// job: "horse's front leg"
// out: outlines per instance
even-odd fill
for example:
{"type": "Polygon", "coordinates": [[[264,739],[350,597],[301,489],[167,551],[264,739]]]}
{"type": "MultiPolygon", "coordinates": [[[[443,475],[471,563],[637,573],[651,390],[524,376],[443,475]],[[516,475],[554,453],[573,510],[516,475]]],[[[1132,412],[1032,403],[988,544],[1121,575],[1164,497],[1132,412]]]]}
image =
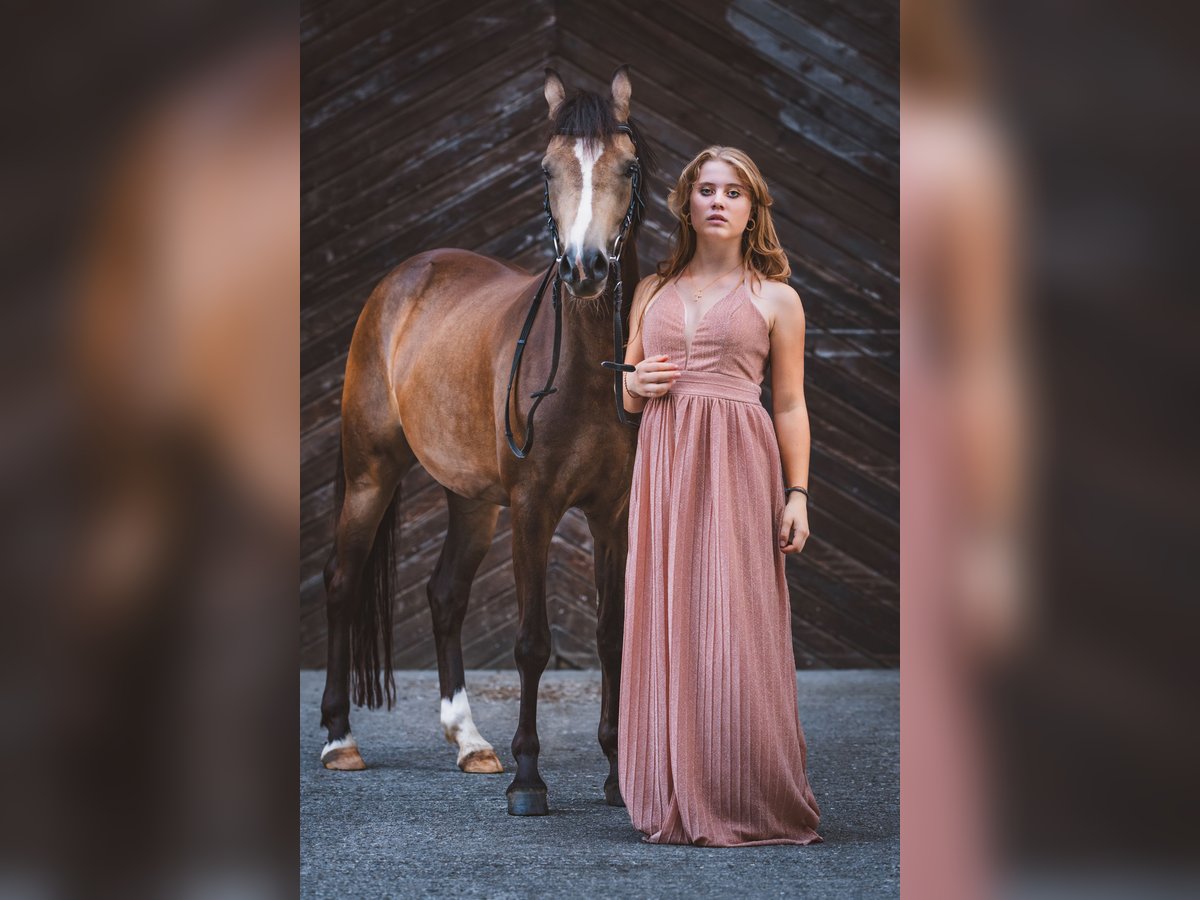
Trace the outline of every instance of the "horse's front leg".
{"type": "Polygon", "coordinates": [[[587,515],[593,539],[595,578],[598,595],[597,635],[597,649],[602,671],[602,698],[598,737],[600,745],[610,764],[610,770],[604,785],[605,802],[614,806],[625,806],[620,791],[618,775],[618,729],[625,591],[625,574],[628,540],[627,522],[628,506],[626,501],[614,515],[611,511],[587,515]]]}
{"type": "Polygon", "coordinates": [[[539,683],[551,653],[551,639],[547,616],[545,592],[549,544],[562,510],[534,492],[514,502],[512,507],[514,572],[519,609],[519,622],[515,648],[515,659],[521,680],[519,724],[512,743],[512,750],[517,766],[516,776],[507,790],[509,815],[544,815],[548,813],[547,788],[538,771],[539,742],[536,723],[536,712],[539,683]]]}

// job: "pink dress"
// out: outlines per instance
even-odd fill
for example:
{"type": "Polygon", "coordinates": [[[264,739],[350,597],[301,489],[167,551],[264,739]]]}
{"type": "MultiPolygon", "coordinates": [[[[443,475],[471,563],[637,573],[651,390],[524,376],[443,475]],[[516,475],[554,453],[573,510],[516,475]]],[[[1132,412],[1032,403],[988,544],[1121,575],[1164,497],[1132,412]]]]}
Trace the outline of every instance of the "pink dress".
{"type": "Polygon", "coordinates": [[[672,283],[653,301],[644,318],[642,337],[646,357],[666,353],[683,371],[668,395],[647,401],[641,421],[631,489],[618,744],[619,784],[632,821],[647,842],[723,846],[818,842],[819,809],[806,777],[806,746],[798,715],[789,597],[778,533],[784,506],[781,459],[772,421],[759,399],[770,346],[768,326],[742,282],[706,312],[686,346],[684,298],[672,283]]]}

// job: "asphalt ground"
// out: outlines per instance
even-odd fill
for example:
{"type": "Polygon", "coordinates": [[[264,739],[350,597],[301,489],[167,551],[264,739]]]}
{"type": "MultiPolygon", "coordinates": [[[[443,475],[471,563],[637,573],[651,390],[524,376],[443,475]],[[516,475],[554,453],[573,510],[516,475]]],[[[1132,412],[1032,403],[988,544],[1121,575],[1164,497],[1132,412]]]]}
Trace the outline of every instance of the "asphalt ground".
{"type": "Polygon", "coordinates": [[[522,818],[507,815],[505,791],[515,772],[509,746],[517,721],[519,678],[516,670],[467,672],[467,686],[475,722],[507,768],[502,775],[468,775],[457,770],[455,750],[442,736],[436,671],[397,672],[398,704],[391,712],[352,709],[352,728],[369,769],[361,772],[328,772],[318,761],[325,734],[318,721],[324,671],[304,671],[300,677],[301,894],[305,897],[476,897],[499,898],[565,897],[897,897],[899,893],[899,679],[897,671],[798,671],[799,709],[809,748],[809,776],[822,811],[822,845],[713,848],[646,844],[630,823],[626,809],[605,805],[601,787],[609,769],[596,738],[600,706],[599,671],[548,671],[542,679],[538,712],[541,773],[549,788],[550,816],[522,818]]]}

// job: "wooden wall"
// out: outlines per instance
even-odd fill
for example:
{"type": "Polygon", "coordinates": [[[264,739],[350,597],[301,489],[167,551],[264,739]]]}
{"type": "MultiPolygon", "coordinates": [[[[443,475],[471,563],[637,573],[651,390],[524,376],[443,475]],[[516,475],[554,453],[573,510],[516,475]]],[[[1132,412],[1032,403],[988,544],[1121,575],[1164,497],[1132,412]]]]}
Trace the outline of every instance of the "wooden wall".
{"type": "MultiPolygon", "coordinates": [[[[899,648],[898,101],[899,13],[896,1],[665,0],[657,3],[483,0],[306,0],[302,12],[302,549],[300,603],[302,664],[324,665],[324,595],[320,573],[330,549],[342,371],[354,323],[370,289],[390,268],[418,251],[440,246],[466,247],[538,268],[550,261],[541,205],[540,157],[545,147],[544,67],[551,64],[571,87],[604,88],[618,63],[632,65],[633,112],[658,152],[663,173],[651,187],[649,222],[638,247],[645,271],[666,252],[668,182],[701,147],[714,142],[742,147],[756,160],[772,187],[775,219],[808,317],[806,383],[813,433],[811,526],[814,533],[802,555],[787,562],[798,667],[897,666],[899,648]]],[[[419,468],[405,480],[396,595],[395,661],[400,667],[423,668],[436,664],[424,589],[446,529],[444,492],[419,468]]],[[[560,524],[551,553],[548,602],[554,639],[553,665],[594,667],[595,602],[588,529],[574,510],[560,524]]],[[[507,509],[474,587],[463,639],[468,667],[511,667],[515,606],[507,509]]]]}

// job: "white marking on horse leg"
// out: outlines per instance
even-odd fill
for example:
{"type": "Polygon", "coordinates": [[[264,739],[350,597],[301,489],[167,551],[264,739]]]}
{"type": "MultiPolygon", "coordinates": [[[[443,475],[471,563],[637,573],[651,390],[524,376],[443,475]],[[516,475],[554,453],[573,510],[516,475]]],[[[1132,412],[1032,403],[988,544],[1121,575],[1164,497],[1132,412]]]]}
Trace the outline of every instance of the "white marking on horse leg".
{"type": "Polygon", "coordinates": [[[329,754],[337,750],[347,748],[357,748],[357,741],[349,731],[346,736],[340,739],[327,742],[321,752],[321,761],[323,762],[329,754]]]}
{"type": "Polygon", "coordinates": [[[581,167],[582,185],[579,204],[568,239],[567,247],[581,248],[592,216],[593,184],[593,172],[595,164],[603,150],[602,146],[598,144],[590,149],[586,147],[584,138],[578,138],[575,143],[574,151],[581,167]]]}
{"type": "Polygon", "coordinates": [[[459,749],[457,760],[459,764],[471,753],[482,750],[493,750],[492,745],[481,736],[473,721],[465,688],[459,688],[451,700],[443,698],[441,702],[441,721],[447,741],[451,743],[457,743],[459,749]]]}

